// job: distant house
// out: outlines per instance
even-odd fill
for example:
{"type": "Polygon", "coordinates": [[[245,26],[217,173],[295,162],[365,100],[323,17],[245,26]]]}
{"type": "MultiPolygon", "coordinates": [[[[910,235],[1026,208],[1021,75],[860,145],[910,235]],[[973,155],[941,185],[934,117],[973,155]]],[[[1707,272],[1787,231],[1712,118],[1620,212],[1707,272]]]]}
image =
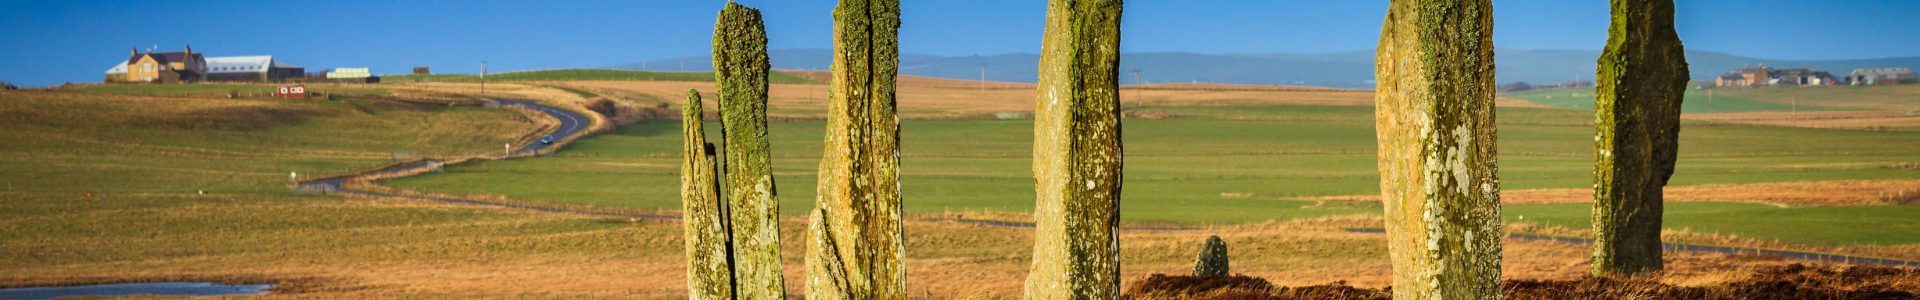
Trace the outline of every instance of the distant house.
{"type": "Polygon", "coordinates": [[[430,67],[426,66],[417,66],[412,68],[412,74],[417,75],[431,75],[430,67]]]}
{"type": "Polygon", "coordinates": [[[306,70],[302,67],[276,60],[271,56],[264,55],[260,56],[239,56],[207,58],[207,81],[244,82],[281,82],[291,78],[301,78],[306,70]]]}
{"type": "Polygon", "coordinates": [[[1841,82],[1829,72],[1812,70],[1807,68],[1787,69],[1775,69],[1762,66],[1741,68],[1715,78],[1715,86],[1729,87],[1734,86],[1816,86],[1833,85],[1841,82]]]}
{"type": "Polygon", "coordinates": [[[337,68],[326,73],[325,76],[329,81],[352,82],[379,83],[379,77],[373,76],[368,68],[337,68]]]}
{"type": "Polygon", "coordinates": [[[131,51],[129,58],[110,69],[106,73],[106,82],[144,82],[164,83],[197,82],[204,80],[206,75],[206,60],[202,54],[193,52],[189,45],[181,52],[150,52],[142,53],[136,49],[131,51]]]}
{"type": "Polygon", "coordinates": [[[1920,82],[1920,78],[1917,78],[1915,72],[1905,67],[1891,67],[1889,68],[1867,68],[1855,69],[1849,74],[1848,79],[1853,85],[1874,85],[1899,84],[1920,82]]]}

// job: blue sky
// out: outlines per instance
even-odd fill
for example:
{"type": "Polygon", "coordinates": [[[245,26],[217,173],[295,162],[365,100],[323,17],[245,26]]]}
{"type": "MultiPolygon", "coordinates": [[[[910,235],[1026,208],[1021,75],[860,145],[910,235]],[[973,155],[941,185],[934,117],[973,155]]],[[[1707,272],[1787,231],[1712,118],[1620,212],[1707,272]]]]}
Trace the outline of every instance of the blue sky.
{"type": "MultiPolygon", "coordinates": [[[[430,65],[438,72],[475,72],[483,59],[495,71],[594,67],[707,53],[714,15],[722,1],[653,0],[513,1],[83,1],[8,1],[0,1],[0,80],[29,85],[100,81],[101,73],[134,48],[174,51],[187,44],[215,56],[269,54],[313,70],[335,67],[372,67],[376,73],[401,73],[415,65],[430,65]]],[[[1833,59],[1920,56],[1920,1],[1680,0],[1677,21],[1688,48],[1775,59],[1833,59]]],[[[1133,0],[1125,4],[1123,52],[1268,53],[1317,53],[1371,50],[1375,46],[1386,1],[1133,0]]],[[[1046,2],[1038,0],[909,0],[903,4],[902,52],[925,54],[960,55],[1037,52],[1046,2]]],[[[1608,10],[1606,1],[1495,0],[1496,47],[1535,49],[1598,49],[1604,41],[1608,10]]],[[[761,8],[768,22],[771,48],[831,48],[831,0],[740,0],[744,4],[761,8]]]]}

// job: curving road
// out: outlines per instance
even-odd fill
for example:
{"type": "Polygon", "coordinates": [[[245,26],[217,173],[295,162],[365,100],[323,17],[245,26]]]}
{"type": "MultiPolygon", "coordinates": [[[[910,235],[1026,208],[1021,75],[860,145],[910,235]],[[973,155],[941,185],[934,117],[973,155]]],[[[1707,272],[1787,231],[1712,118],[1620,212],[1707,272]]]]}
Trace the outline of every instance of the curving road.
{"type": "MultiPolygon", "coordinates": [[[[535,101],[508,99],[496,99],[501,105],[522,107],[542,112],[561,123],[554,131],[547,134],[553,136],[556,141],[582,133],[587,127],[591,118],[578,112],[540,104],[535,101]]],[[[537,153],[552,145],[539,143],[537,139],[528,145],[521,145],[519,149],[515,150],[515,155],[537,153]]]]}
{"type": "MultiPolygon", "coordinates": [[[[536,101],[515,99],[495,99],[500,105],[521,107],[541,112],[560,123],[554,130],[545,134],[554,137],[556,142],[574,136],[583,134],[589,125],[591,118],[581,113],[541,104],[536,101]]],[[[359,195],[402,197],[398,195],[343,189],[343,182],[353,176],[340,176],[300,182],[297,189],[330,193],[343,193],[359,195]]],[[[413,171],[430,168],[437,168],[444,165],[444,161],[437,159],[424,159],[419,161],[387,167],[362,174],[377,174],[413,171]]],[[[543,144],[537,139],[514,150],[509,158],[535,154],[548,149],[552,144],[543,144]]],[[[471,204],[469,199],[461,204],[471,204]]]]}

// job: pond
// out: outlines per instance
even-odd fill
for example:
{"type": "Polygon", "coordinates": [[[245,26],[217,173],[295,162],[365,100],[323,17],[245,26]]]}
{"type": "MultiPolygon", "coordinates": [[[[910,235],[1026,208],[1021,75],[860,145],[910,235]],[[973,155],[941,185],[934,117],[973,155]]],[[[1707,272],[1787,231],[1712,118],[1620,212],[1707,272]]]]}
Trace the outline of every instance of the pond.
{"type": "Polygon", "coordinates": [[[151,295],[160,296],[213,296],[236,295],[257,295],[266,294],[273,284],[244,284],[234,285],[205,282],[157,282],[155,283],[127,283],[71,286],[10,288],[0,289],[0,299],[51,299],[60,297],[93,296],[109,297],[118,296],[151,295]]]}

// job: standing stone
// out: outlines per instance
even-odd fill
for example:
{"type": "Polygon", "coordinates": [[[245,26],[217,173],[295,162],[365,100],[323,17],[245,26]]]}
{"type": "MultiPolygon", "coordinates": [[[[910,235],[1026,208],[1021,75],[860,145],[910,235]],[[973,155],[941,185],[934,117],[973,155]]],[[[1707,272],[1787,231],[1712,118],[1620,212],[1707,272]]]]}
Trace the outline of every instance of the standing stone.
{"type": "Polygon", "coordinates": [[[727,211],[719,196],[719,185],[713,145],[706,141],[703,125],[703,111],[700,97],[697,91],[690,90],[683,108],[683,138],[682,193],[686,252],[688,257],[688,281],[689,299],[733,299],[733,270],[731,260],[731,239],[727,230],[727,211]]]}
{"type": "Polygon", "coordinates": [[[1223,240],[1216,235],[1208,238],[1201,249],[1198,253],[1193,273],[1194,276],[1205,277],[1217,277],[1230,275],[1230,267],[1227,247],[1223,240]]]}
{"type": "Polygon", "coordinates": [[[1612,0],[1612,17],[1607,44],[1597,67],[1594,207],[1591,214],[1594,233],[1592,272],[1596,275],[1635,275],[1662,269],[1660,232],[1663,209],[1663,189],[1674,171],[1682,100],[1689,74],[1682,44],[1674,28],[1674,3],[1670,0],[1612,0]]]}
{"type": "Polygon", "coordinates": [[[719,86],[719,109],[722,119],[726,194],[734,248],[736,296],[742,299],[784,299],[775,183],[772,175],[766,116],[769,66],[764,25],[759,11],[729,1],[720,13],[715,27],[713,60],[716,80],[719,86]]]}
{"type": "Polygon", "coordinates": [[[1118,232],[1122,157],[1119,100],[1117,90],[1122,3],[1118,0],[1053,0],[1049,2],[1040,63],[1035,123],[1033,164],[1037,193],[1035,241],[1032,263],[1025,287],[1025,299],[1113,299],[1119,297],[1120,271],[1118,232]]]}
{"type": "Polygon", "coordinates": [[[1390,253],[1394,273],[1392,290],[1396,299],[1488,299],[1501,297],[1500,264],[1502,254],[1495,139],[1493,22],[1490,0],[1394,0],[1389,4],[1376,57],[1376,121],[1379,167],[1390,253]]]}
{"type": "Polygon", "coordinates": [[[816,208],[810,214],[806,291],[809,299],[905,299],[906,295],[899,173],[899,127],[896,113],[894,84],[898,58],[897,32],[900,25],[898,0],[842,0],[833,12],[835,48],[830,72],[831,80],[824,152],[820,167],[816,208]]]}

